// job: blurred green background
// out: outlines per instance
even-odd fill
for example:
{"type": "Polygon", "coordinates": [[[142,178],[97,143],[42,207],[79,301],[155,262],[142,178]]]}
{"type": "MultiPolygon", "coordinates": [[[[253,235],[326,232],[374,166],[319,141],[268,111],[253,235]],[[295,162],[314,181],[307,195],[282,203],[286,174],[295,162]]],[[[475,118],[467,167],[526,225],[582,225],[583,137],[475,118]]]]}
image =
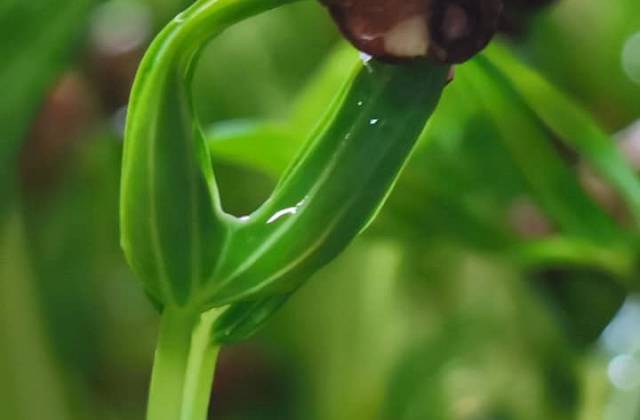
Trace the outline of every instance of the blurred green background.
{"type": "MultiPolygon", "coordinates": [[[[377,221],[339,258],[316,275],[253,340],[223,349],[214,387],[211,419],[398,420],[640,419],[640,233],[619,193],[587,161],[580,148],[566,147],[539,110],[529,110],[521,99],[475,79],[472,64],[460,66],[461,77],[448,87],[440,107],[377,221]],[[500,103],[507,114],[490,105],[500,103]]],[[[122,138],[129,88],[144,49],[162,25],[189,3],[184,0],[39,0],[31,2],[4,0],[0,5],[0,390],[0,418],[9,420],[142,419],[159,317],[126,265],[118,244],[118,192],[122,138]]],[[[267,197],[277,178],[347,76],[357,53],[343,44],[322,6],[307,0],[245,22],[214,41],[204,52],[197,71],[195,92],[201,119],[210,125],[211,149],[226,211],[246,215],[267,197]]],[[[586,109],[637,171],[640,167],[640,103],[640,4],[635,0],[563,0],[534,17],[519,34],[496,41],[586,109]]],[[[555,99],[541,94],[542,101],[554,112],[555,99]]],[[[510,72],[530,71],[516,66],[510,72]]]]}

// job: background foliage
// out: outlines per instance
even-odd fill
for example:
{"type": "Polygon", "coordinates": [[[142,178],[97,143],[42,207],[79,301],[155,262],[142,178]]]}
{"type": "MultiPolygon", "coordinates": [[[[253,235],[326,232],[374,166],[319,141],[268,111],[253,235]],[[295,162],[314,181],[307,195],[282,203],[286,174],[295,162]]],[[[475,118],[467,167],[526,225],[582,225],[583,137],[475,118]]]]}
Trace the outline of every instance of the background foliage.
{"type": "MultiPolygon", "coordinates": [[[[565,0],[534,19],[526,35],[498,40],[486,54],[461,68],[379,219],[341,257],[313,278],[254,340],[223,350],[212,402],[216,419],[582,419],[630,419],[640,416],[639,302],[636,296],[640,191],[632,171],[640,161],[638,128],[629,128],[640,115],[640,7],[635,0],[565,0]]],[[[117,208],[122,131],[129,86],[144,48],[161,26],[188,3],[182,0],[38,1],[9,0],[0,4],[0,84],[4,92],[0,103],[0,417],[11,419],[142,419],[158,317],[126,266],[118,245],[117,208]]],[[[358,55],[341,43],[323,9],[313,2],[302,2],[251,20],[226,33],[208,47],[197,70],[195,91],[202,120],[210,122],[210,144],[226,210],[239,216],[252,210],[268,195],[274,181],[327,106],[358,55]]]]}

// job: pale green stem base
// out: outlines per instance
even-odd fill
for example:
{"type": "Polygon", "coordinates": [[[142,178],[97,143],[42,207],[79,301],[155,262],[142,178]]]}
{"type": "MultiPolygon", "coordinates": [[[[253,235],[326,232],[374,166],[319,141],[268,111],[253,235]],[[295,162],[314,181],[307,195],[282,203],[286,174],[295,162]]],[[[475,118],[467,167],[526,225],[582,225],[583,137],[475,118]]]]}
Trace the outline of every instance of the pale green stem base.
{"type": "Polygon", "coordinates": [[[211,327],[220,311],[212,310],[201,315],[178,308],[165,308],[162,316],[151,381],[147,414],[147,420],[206,420],[210,395],[219,347],[211,340],[211,327]]]}

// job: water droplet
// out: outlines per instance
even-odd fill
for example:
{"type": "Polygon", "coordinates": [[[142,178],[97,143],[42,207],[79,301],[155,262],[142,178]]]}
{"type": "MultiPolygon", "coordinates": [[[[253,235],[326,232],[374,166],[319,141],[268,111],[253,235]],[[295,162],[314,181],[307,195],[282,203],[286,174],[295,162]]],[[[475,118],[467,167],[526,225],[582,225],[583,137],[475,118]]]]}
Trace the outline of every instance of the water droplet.
{"type": "Polygon", "coordinates": [[[186,20],[185,13],[184,11],[174,17],[173,21],[177,23],[181,23],[185,21],[186,20]]]}
{"type": "Polygon", "coordinates": [[[369,63],[372,59],[373,57],[370,55],[366,53],[362,52],[360,52],[360,58],[365,65],[369,63]]]}
{"type": "Polygon", "coordinates": [[[372,65],[371,66],[371,62],[373,58],[372,56],[361,51],[360,55],[360,59],[362,60],[364,67],[367,71],[367,73],[372,74],[374,73],[374,69],[372,65]]]}
{"type": "Polygon", "coordinates": [[[363,106],[364,102],[361,100],[360,99],[357,103],[358,108],[359,107],[363,106]]]}
{"type": "Polygon", "coordinates": [[[275,222],[286,216],[294,215],[298,213],[299,209],[303,206],[306,200],[306,197],[303,199],[294,206],[280,210],[275,213],[267,220],[267,225],[275,222]]]}
{"type": "Polygon", "coordinates": [[[370,125],[375,125],[379,123],[379,119],[375,118],[369,121],[370,125]]]}

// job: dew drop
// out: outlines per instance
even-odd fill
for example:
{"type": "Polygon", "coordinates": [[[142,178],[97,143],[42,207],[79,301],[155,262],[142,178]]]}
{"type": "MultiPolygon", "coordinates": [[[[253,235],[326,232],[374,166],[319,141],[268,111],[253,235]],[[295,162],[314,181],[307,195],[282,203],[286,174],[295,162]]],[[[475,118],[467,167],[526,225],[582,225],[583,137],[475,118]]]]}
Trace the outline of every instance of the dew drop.
{"type": "Polygon", "coordinates": [[[180,13],[174,17],[173,21],[177,23],[181,23],[185,21],[186,20],[185,13],[186,12],[182,12],[180,13]]]}

